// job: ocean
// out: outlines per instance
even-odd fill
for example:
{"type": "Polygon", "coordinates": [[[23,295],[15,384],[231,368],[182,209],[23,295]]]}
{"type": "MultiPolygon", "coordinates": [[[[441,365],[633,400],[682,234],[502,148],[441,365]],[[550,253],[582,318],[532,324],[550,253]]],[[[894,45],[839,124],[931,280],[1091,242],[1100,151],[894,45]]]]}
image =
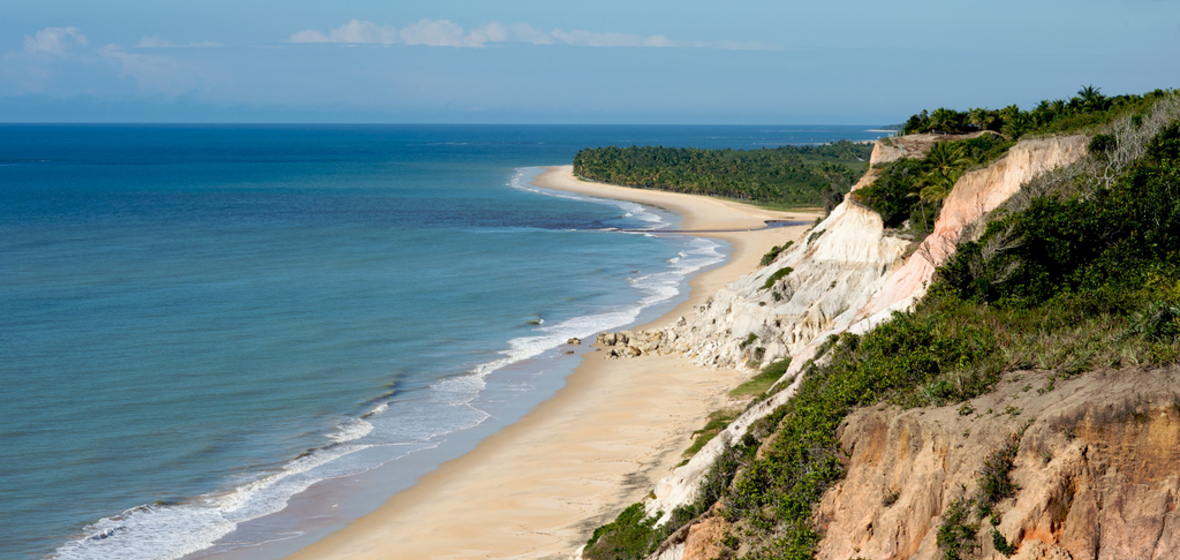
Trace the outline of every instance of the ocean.
{"type": "Polygon", "coordinates": [[[586,347],[565,344],[570,337],[586,338],[653,319],[685,299],[687,278],[722,261],[729,248],[717,242],[681,236],[616,231],[675,229],[677,216],[633,204],[544,191],[529,185],[539,166],[568,164],[579,148],[609,145],[648,145],[743,148],[877,138],[867,127],[816,126],[134,125],[0,125],[0,449],[0,559],[179,559],[239,553],[252,558],[278,557],[378,506],[387,497],[517,418],[558,390],[586,347]]]}

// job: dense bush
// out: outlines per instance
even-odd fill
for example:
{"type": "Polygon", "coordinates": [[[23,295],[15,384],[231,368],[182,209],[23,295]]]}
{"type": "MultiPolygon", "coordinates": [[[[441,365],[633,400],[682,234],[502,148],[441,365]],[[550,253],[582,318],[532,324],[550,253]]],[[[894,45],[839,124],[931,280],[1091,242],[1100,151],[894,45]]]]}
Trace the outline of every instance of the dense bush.
{"type": "Polygon", "coordinates": [[[1083,293],[1095,311],[1117,311],[1140,302],[1133,301],[1151,275],[1175,277],[1180,254],[1180,127],[1172,124],[1150,142],[1145,156],[1111,187],[1086,197],[1076,196],[1068,198],[1044,197],[1034,200],[1027,210],[991,222],[980,241],[961,245],[956,256],[939,272],[943,283],[961,298],[1018,307],[1035,307],[1057,296],[1083,293]]]}
{"type": "Polygon", "coordinates": [[[759,202],[806,206],[830,206],[839,201],[854,180],[865,170],[872,146],[842,140],[833,144],[818,146],[789,146],[752,150],[708,150],[692,148],[642,147],[606,147],[580,150],[574,157],[574,173],[588,179],[629,186],[718,196],[759,202]]]}

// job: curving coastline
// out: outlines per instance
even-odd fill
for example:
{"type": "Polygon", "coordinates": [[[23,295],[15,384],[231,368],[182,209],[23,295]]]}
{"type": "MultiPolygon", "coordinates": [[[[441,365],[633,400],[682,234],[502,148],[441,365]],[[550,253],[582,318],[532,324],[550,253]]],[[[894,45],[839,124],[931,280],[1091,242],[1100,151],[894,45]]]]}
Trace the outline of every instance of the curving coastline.
{"type": "MultiPolygon", "coordinates": [[[[589,354],[560,391],[516,423],[489,437],[466,455],[449,462],[386,502],[381,508],[289,557],[295,559],[458,558],[533,558],[564,557],[583,543],[589,532],[638,499],[679,462],[693,430],[702,426],[706,415],[718,407],[727,389],[748,375],[734,370],[703,368],[680,356],[647,356],[635,359],[607,361],[601,351],[589,354]]],[[[805,226],[757,230],[770,219],[814,220],[817,215],[804,212],[784,213],[711,198],[583,182],[573,177],[571,166],[550,167],[533,182],[539,187],[631,201],[665,208],[682,216],[684,230],[749,229],[753,231],[699,233],[731,244],[732,250],[727,263],[693,277],[688,301],[642,328],[656,328],[690,315],[724,285],[756,270],[759,259],[771,247],[802,236],[805,226]]]]}

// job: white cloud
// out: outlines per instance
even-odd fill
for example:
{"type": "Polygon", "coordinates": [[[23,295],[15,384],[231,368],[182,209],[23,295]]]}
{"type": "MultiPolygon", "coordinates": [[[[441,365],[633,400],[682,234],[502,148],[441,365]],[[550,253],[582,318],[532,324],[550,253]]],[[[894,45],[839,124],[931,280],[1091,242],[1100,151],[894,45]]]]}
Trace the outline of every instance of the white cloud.
{"type": "Polygon", "coordinates": [[[675,41],[663,35],[644,36],[626,33],[555,29],[549,32],[539,30],[527,23],[521,22],[505,25],[498,22],[492,22],[468,32],[461,26],[448,20],[422,20],[399,30],[389,25],[381,25],[355,19],[328,32],[310,29],[294,33],[287,41],[293,43],[398,44],[419,46],[479,48],[498,43],[527,43],[535,45],[547,45],[562,44],[581,47],[682,48],[702,48],[736,50],[773,50],[773,46],[734,42],[693,42],[675,41]]]}
{"type": "Polygon", "coordinates": [[[530,43],[536,45],[548,45],[554,43],[554,38],[552,34],[534,28],[527,23],[521,22],[510,24],[509,28],[511,35],[516,41],[530,43]]]}
{"type": "Polygon", "coordinates": [[[184,44],[176,44],[156,36],[145,36],[136,45],[137,48],[151,49],[168,48],[208,48],[221,47],[222,45],[216,42],[195,42],[184,44]]]}
{"type": "Polygon", "coordinates": [[[88,39],[75,27],[49,27],[36,32],[34,36],[24,36],[24,51],[29,54],[46,54],[60,56],[66,55],[76,47],[85,47],[88,43],[88,39]]]}
{"type": "Polygon", "coordinates": [[[370,22],[353,19],[349,22],[332,30],[328,34],[315,30],[305,30],[295,33],[288,41],[295,43],[340,43],[363,44],[383,44],[387,45],[399,42],[399,33],[394,27],[387,25],[380,25],[370,22]]]}
{"type": "Polygon", "coordinates": [[[457,47],[476,47],[483,46],[484,42],[479,42],[464,36],[464,28],[447,20],[422,20],[416,23],[400,30],[400,38],[408,45],[415,45],[457,47]]]}
{"type": "Polygon", "coordinates": [[[609,32],[599,33],[580,30],[563,31],[556,28],[552,33],[554,37],[568,45],[595,47],[671,47],[676,45],[664,36],[658,36],[644,37],[633,34],[609,32]]]}

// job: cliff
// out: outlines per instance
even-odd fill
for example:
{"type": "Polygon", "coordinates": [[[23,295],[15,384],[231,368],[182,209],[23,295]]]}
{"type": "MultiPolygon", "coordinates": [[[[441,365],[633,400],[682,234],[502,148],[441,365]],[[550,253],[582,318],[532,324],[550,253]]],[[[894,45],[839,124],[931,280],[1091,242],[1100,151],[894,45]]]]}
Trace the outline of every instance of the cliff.
{"type": "MultiPolygon", "coordinates": [[[[910,240],[886,229],[879,215],[847,197],[828,217],[816,225],[805,240],[784,253],[775,262],[719,291],[694,317],[657,332],[606,334],[598,342],[616,356],[679,352],[692,356],[698,363],[724,367],[752,368],[791,355],[791,367],[779,382],[792,385],[748,409],[683,466],[658,483],[645,508],[649,514],[664,512],[663,523],[675,508],[693,501],[700,481],[719,454],[745,434],[749,426],[791,398],[799,380],[795,374],[830,335],[848,331],[861,333],[884,321],[895,310],[905,310],[923,296],[936,267],[951,255],[957,242],[1031,178],[1079,159],[1085,152],[1087,136],[1072,136],[1019,141],[1004,157],[983,168],[966,173],[949,193],[933,233],[915,248],[910,240]]],[[[957,138],[939,135],[918,135],[880,140],[873,149],[870,171],[852,190],[870,185],[876,174],[872,166],[904,157],[923,157],[936,141],[957,138]]]]}
{"type": "MultiPolygon", "coordinates": [[[[1063,381],[1054,379],[1051,372],[1017,372],[992,392],[961,405],[925,409],[867,408],[853,413],[841,428],[840,439],[848,453],[846,478],[823,497],[817,520],[825,535],[818,550],[817,559],[942,559],[937,535],[952,501],[977,493],[984,460],[1015,434],[1018,445],[1010,477],[1018,490],[993,508],[997,533],[1016,550],[1013,559],[1156,559],[1180,557],[1180,512],[1176,511],[1180,480],[1176,473],[1180,452],[1180,367],[1132,368],[1096,372],[1063,381]]],[[[983,519],[976,532],[975,558],[1000,560],[1007,557],[996,550],[989,521],[983,519]]]]}
{"type": "Polygon", "coordinates": [[[1175,178],[1180,169],[1180,100],[1161,91],[1159,102],[1112,120],[1094,139],[1081,135],[1021,140],[991,164],[961,174],[946,197],[931,234],[917,244],[856,202],[863,198],[898,222],[910,210],[897,199],[939,184],[924,182],[956,153],[977,156],[1010,145],[987,139],[939,148],[928,164],[894,166],[882,175],[879,163],[926,156],[941,137],[919,135],[877,142],[871,168],[853,191],[886,176],[889,182],[844,202],[802,240],[767,267],[731,284],[698,309],[697,316],[660,331],[615,337],[617,356],[684,351],[701,363],[752,369],[787,355],[792,365],[763,400],[751,406],[686,464],[661,481],[644,505],[649,518],[608,524],[588,554],[598,558],[684,559],[810,557],[829,559],[972,558],[1065,559],[1180,558],[1180,525],[1175,511],[1180,484],[1180,334],[1180,287],[1176,262],[1180,225],[1175,178]],[[941,288],[910,314],[893,314],[915,307],[944,263],[941,288]],[[1002,216],[1005,227],[981,227],[1002,216]]]}

